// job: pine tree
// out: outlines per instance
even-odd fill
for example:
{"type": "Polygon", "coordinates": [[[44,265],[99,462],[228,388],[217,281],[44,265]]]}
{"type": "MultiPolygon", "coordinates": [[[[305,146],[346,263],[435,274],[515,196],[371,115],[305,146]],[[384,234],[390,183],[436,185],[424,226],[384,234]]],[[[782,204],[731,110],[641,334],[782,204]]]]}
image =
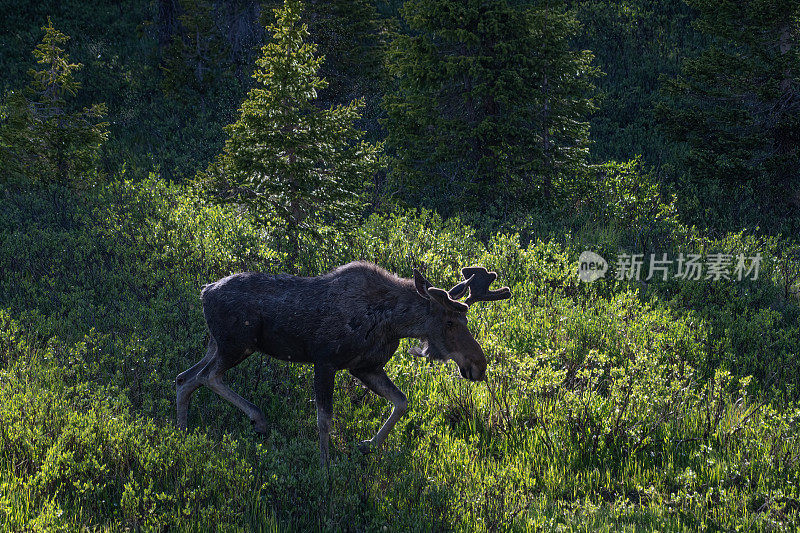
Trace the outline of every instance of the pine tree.
{"type": "Polygon", "coordinates": [[[663,88],[663,100],[656,111],[670,139],[683,144],[682,161],[687,172],[685,187],[695,193],[687,211],[695,214],[698,223],[713,223],[731,227],[753,224],[773,225],[775,214],[782,218],[789,212],[800,215],[800,53],[800,3],[777,0],[687,0],[699,12],[698,29],[711,37],[714,42],[697,57],[685,61],[681,75],[666,82],[663,88]]]}
{"type": "Polygon", "coordinates": [[[53,181],[79,185],[95,167],[100,147],[107,137],[107,123],[100,121],[106,112],[105,104],[96,104],[78,111],[70,111],[66,98],[75,97],[81,86],[73,74],[83,66],[79,63],[70,63],[68,55],[61,46],[70,38],[54,27],[48,17],[48,25],[41,28],[46,32],[41,42],[32,52],[41,70],[28,70],[32,80],[23,92],[10,94],[5,103],[5,119],[0,130],[0,159],[10,177],[24,177],[31,181],[53,181]]]}
{"type": "Polygon", "coordinates": [[[319,110],[314,104],[318,91],[326,86],[326,81],[317,76],[322,59],[315,56],[315,46],[309,43],[307,27],[300,22],[302,4],[296,0],[286,0],[283,7],[275,10],[277,21],[267,27],[273,38],[263,49],[253,76],[257,82],[240,108],[238,121],[225,128],[229,136],[219,162],[219,170],[234,198],[245,203],[258,215],[274,215],[284,222],[290,247],[288,259],[294,268],[297,264],[301,234],[313,235],[322,224],[340,227],[349,224],[362,211],[365,188],[378,167],[380,146],[362,141],[363,133],[354,127],[362,102],[357,100],[347,104],[319,110]]]}
{"type": "Polygon", "coordinates": [[[506,211],[510,208],[524,209],[555,194],[555,180],[583,169],[588,151],[588,115],[593,108],[590,94],[594,70],[590,65],[591,53],[571,51],[568,39],[578,30],[575,18],[562,1],[546,1],[528,5],[512,5],[504,0],[408,0],[401,11],[413,34],[396,36],[390,47],[388,65],[395,84],[386,97],[388,146],[394,158],[391,177],[395,187],[414,204],[422,202],[446,214],[461,211],[506,211]]]}

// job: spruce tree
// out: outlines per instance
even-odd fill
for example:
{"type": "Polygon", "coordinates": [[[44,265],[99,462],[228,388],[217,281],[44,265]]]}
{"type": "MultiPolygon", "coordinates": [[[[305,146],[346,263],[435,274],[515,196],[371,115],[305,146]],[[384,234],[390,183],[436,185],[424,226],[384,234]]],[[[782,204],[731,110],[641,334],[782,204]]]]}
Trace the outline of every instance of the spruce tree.
{"type": "Polygon", "coordinates": [[[107,123],[100,121],[106,112],[105,104],[97,104],[73,112],[67,100],[75,97],[81,86],[73,74],[83,67],[81,63],[70,63],[69,56],[61,46],[70,38],[56,29],[48,17],[48,24],[42,28],[46,35],[32,52],[40,68],[28,70],[32,80],[24,91],[10,94],[4,103],[3,121],[0,127],[0,157],[7,179],[22,178],[31,181],[51,181],[81,186],[94,170],[100,147],[107,137],[107,123]]]}
{"type": "Polygon", "coordinates": [[[558,179],[579,172],[585,165],[588,149],[588,115],[594,106],[590,98],[592,69],[590,53],[570,50],[569,39],[578,30],[575,18],[562,1],[547,1],[521,5],[503,0],[408,0],[401,11],[412,34],[397,36],[390,46],[388,64],[394,85],[384,99],[387,110],[387,146],[393,156],[391,183],[413,204],[424,203],[446,214],[462,211],[487,211],[502,215],[510,209],[527,209],[537,201],[553,197],[558,179]]]}
{"type": "Polygon", "coordinates": [[[354,127],[362,104],[361,100],[320,110],[314,104],[318,91],[326,86],[326,82],[317,75],[322,59],[315,56],[315,46],[307,41],[309,35],[305,24],[301,23],[302,4],[296,0],[286,0],[283,7],[275,10],[276,22],[267,27],[273,38],[262,50],[254,76],[256,84],[240,108],[238,121],[225,128],[229,136],[219,162],[219,172],[233,198],[246,204],[259,216],[277,216],[284,224],[289,243],[288,260],[296,268],[302,234],[314,236],[322,225],[341,227],[351,224],[362,211],[365,189],[379,165],[380,146],[362,141],[363,133],[354,127]]]}
{"type": "Polygon", "coordinates": [[[698,57],[685,60],[680,76],[666,81],[662,91],[663,99],[657,110],[662,125],[672,140],[681,143],[682,162],[686,172],[685,190],[693,193],[684,208],[700,224],[711,222],[724,227],[741,227],[751,224],[775,226],[788,219],[787,214],[800,215],[800,57],[800,3],[777,0],[687,0],[699,13],[697,27],[714,41],[698,57]]]}

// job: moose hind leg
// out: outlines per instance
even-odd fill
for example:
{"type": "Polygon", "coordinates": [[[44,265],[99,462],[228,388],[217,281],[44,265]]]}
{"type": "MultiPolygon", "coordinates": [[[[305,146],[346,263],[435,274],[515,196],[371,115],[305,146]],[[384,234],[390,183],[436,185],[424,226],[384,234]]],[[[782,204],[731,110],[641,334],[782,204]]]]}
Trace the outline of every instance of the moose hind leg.
{"type": "Polygon", "coordinates": [[[207,349],[206,355],[197,363],[189,369],[183,372],[176,377],[176,391],[177,423],[178,427],[185,430],[187,428],[188,414],[188,408],[192,394],[203,384],[198,375],[216,355],[217,351],[217,346],[215,340],[211,336],[207,349]]]}
{"type": "Polygon", "coordinates": [[[381,445],[398,420],[408,411],[408,402],[406,397],[400,389],[391,381],[386,373],[382,368],[368,370],[352,371],[350,372],[366,385],[370,390],[388,400],[394,405],[390,415],[378,432],[371,440],[363,442],[361,446],[362,451],[368,451],[381,445]]]}

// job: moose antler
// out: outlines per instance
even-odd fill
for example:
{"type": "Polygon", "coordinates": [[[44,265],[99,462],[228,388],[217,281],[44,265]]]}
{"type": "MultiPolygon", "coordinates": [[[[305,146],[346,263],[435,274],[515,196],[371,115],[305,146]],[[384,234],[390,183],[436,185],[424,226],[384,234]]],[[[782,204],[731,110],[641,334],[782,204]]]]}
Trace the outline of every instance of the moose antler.
{"type": "Polygon", "coordinates": [[[489,272],[486,268],[477,266],[472,266],[461,269],[462,275],[465,279],[451,289],[448,294],[453,300],[463,297],[468,288],[470,295],[464,303],[468,306],[477,301],[495,301],[510,298],[511,294],[509,287],[505,287],[495,290],[489,290],[490,285],[496,280],[497,276],[496,272],[489,272]]]}
{"type": "MultiPolygon", "coordinates": [[[[470,284],[474,278],[474,275],[460,282],[448,291],[449,297],[456,301],[461,298],[467,293],[470,284]]],[[[463,276],[463,269],[462,274],[463,276]]]]}

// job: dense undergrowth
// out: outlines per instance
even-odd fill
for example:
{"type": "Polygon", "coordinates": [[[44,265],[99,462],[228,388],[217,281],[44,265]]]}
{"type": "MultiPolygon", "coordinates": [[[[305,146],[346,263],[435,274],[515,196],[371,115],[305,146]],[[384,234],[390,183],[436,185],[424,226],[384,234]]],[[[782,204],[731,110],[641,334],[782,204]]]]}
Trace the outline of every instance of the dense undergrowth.
{"type": "MultiPolygon", "coordinates": [[[[455,284],[462,266],[478,263],[495,270],[514,295],[508,302],[476,304],[469,314],[470,326],[490,359],[489,386],[460,380],[452,364],[439,365],[405,355],[408,340],[387,368],[392,378],[409,397],[412,408],[376,454],[361,456],[354,445],[376,432],[389,408],[344,372],[337,377],[331,471],[319,470],[310,367],[286,365],[256,353],[229,374],[231,386],[262,408],[271,424],[268,437],[256,437],[242,413],[203,388],[193,397],[188,434],[174,430],[174,377],[202,356],[205,331],[198,294],[201,284],[235,271],[285,269],[275,231],[255,225],[244,211],[207,202],[202,193],[153,178],[137,183],[121,181],[79,192],[60,188],[0,191],[0,530],[100,529],[425,531],[570,530],[791,529],[800,518],[800,461],[797,356],[800,338],[794,267],[780,240],[740,234],[709,241],[684,228],[682,236],[662,240],[650,222],[644,229],[629,204],[604,215],[606,231],[596,219],[565,235],[526,227],[524,246],[516,233],[478,237],[469,226],[425,212],[375,215],[347,233],[332,233],[304,248],[300,272],[314,275],[356,258],[372,261],[408,277],[412,260],[423,263],[434,284],[455,284]],[[765,261],[758,281],[578,282],[577,256],[586,246],[606,255],[617,251],[762,253],[765,261]]],[[[665,235],[677,235],[666,210],[661,218],[665,235]]]]}

